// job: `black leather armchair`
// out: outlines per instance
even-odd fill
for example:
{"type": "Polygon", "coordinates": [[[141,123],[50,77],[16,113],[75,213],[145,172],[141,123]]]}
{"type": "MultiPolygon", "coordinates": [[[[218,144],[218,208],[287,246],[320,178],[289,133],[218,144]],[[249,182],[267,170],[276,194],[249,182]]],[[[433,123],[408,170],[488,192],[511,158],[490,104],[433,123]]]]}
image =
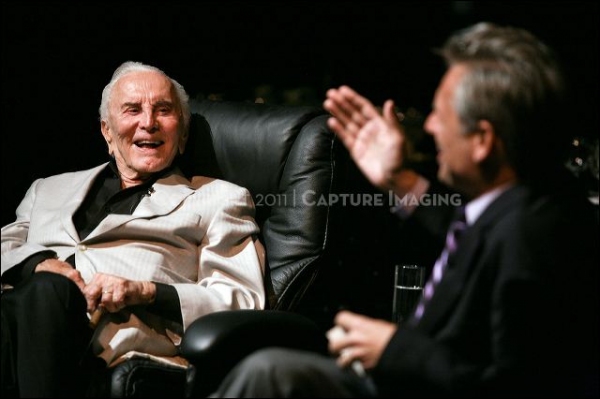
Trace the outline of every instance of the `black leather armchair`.
{"type": "Polygon", "coordinates": [[[317,205],[318,199],[327,199],[336,186],[336,144],[333,133],[326,126],[327,115],[318,107],[284,106],[235,102],[203,102],[193,102],[190,138],[181,166],[188,174],[218,177],[248,188],[256,204],[256,219],[261,229],[261,239],[266,249],[268,275],[265,282],[268,295],[269,310],[246,310],[218,312],[202,317],[192,324],[185,333],[181,348],[182,354],[194,365],[186,369],[167,366],[145,359],[131,359],[115,367],[106,382],[112,397],[204,397],[214,389],[227,371],[245,355],[262,346],[281,345],[325,351],[326,345],[323,326],[314,321],[321,317],[319,304],[311,303],[310,291],[320,272],[332,262],[330,249],[333,212],[326,200],[317,205]]]}

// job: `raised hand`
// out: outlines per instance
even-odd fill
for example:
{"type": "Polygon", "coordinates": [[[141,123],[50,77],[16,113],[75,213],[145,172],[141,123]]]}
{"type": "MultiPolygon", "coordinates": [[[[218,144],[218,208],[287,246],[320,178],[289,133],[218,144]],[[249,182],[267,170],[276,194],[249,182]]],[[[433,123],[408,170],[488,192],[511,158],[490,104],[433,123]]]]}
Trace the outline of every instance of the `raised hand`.
{"type": "Polygon", "coordinates": [[[328,125],[339,137],[360,169],[373,185],[382,189],[397,189],[395,181],[403,163],[403,150],[405,139],[404,132],[394,108],[393,100],[386,100],[382,113],[368,100],[360,95],[348,86],[342,86],[337,89],[328,89],[323,107],[334,116],[328,120],[328,125]]]}

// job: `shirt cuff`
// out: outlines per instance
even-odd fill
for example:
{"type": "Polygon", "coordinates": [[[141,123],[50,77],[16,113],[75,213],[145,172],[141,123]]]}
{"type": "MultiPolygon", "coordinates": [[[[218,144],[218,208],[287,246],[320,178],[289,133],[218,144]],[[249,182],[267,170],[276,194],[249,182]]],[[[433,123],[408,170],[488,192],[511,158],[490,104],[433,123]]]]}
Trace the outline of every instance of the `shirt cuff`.
{"type": "Polygon", "coordinates": [[[148,306],[148,310],[154,313],[167,318],[178,323],[182,323],[181,307],[180,306],[179,296],[175,287],[167,284],[154,282],[156,289],[154,302],[148,306]]]}
{"type": "Polygon", "coordinates": [[[422,176],[420,176],[410,192],[401,197],[394,194],[394,204],[390,208],[391,213],[403,219],[408,218],[414,211],[419,204],[422,197],[428,190],[430,185],[429,180],[422,176]]]}

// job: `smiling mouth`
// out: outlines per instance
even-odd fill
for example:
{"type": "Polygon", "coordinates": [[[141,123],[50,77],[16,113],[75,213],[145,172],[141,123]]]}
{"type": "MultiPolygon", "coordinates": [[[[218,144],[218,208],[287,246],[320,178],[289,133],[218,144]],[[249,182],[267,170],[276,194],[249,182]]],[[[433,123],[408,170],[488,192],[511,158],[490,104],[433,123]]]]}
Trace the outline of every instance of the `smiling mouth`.
{"type": "Polygon", "coordinates": [[[157,148],[163,144],[163,142],[161,141],[139,141],[134,143],[137,147],[147,149],[153,149],[157,148]]]}

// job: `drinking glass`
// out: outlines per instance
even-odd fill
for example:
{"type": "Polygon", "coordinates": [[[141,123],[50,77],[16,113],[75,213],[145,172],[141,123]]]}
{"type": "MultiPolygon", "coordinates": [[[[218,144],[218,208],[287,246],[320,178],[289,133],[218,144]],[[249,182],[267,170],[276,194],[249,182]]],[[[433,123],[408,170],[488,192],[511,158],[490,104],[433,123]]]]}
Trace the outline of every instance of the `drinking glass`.
{"type": "Polygon", "coordinates": [[[392,321],[398,323],[405,322],[412,314],[422,295],[425,279],[425,268],[421,266],[412,264],[401,264],[395,266],[393,302],[392,317],[392,321]]]}

